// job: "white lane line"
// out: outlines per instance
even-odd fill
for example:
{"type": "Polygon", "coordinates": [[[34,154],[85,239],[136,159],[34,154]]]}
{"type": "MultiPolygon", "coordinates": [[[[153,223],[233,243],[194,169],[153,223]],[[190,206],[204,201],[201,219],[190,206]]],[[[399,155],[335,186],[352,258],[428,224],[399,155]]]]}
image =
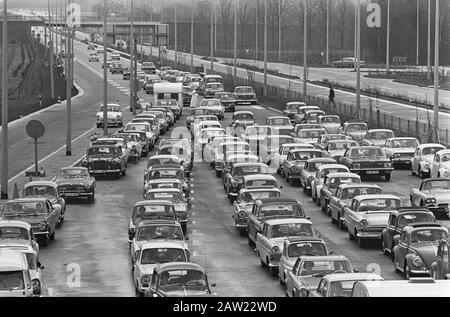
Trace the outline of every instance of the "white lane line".
{"type": "MultiPolygon", "coordinates": [[[[19,177],[25,174],[25,172],[33,168],[34,167],[34,163],[27,168],[17,174],[8,180],[8,184],[9,183],[13,181],[19,177]]],[[[40,164],[41,164],[49,158],[54,155],[65,147],[66,146],[65,144],[59,148],[42,159],[37,163],[40,164]]],[[[86,131],[82,134],[76,138],[72,140],[72,144],[76,142],[85,136],[89,133],[93,131],[95,129],[94,127],[86,131]]]]}
{"type": "Polygon", "coordinates": [[[255,106],[250,106],[254,109],[259,110],[264,110],[265,108],[261,106],[257,105],[255,106]]]}

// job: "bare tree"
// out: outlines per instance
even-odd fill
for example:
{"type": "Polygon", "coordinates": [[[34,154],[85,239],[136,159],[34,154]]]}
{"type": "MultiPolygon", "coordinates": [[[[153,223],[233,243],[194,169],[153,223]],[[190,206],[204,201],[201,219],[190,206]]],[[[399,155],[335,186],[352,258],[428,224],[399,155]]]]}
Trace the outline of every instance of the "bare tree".
{"type": "Polygon", "coordinates": [[[230,29],[231,20],[233,16],[232,4],[233,6],[232,0],[220,0],[219,4],[220,12],[220,16],[222,24],[223,29],[222,34],[223,32],[223,38],[225,46],[225,48],[227,51],[229,47],[228,44],[228,36],[230,29]]]}
{"type": "Polygon", "coordinates": [[[237,12],[238,16],[237,16],[241,29],[241,39],[239,47],[240,46],[241,50],[245,50],[245,43],[247,43],[248,33],[248,25],[250,13],[251,11],[249,2],[244,0],[242,0],[237,2],[237,12]]]}
{"type": "Polygon", "coordinates": [[[344,49],[345,44],[346,26],[348,19],[348,14],[350,10],[351,12],[351,6],[352,6],[349,0],[339,0],[337,3],[336,13],[338,18],[337,21],[339,33],[339,46],[341,50],[344,49]]]}

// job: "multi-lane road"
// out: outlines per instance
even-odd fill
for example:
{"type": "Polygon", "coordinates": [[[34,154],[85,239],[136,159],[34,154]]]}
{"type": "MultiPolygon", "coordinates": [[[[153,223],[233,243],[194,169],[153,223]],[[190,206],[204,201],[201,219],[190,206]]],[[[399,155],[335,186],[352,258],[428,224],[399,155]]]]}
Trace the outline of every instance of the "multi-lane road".
{"type": "MultiPolygon", "coordinates": [[[[127,230],[131,209],[135,202],[142,199],[142,177],[145,163],[142,159],[138,164],[129,164],[127,175],[119,180],[97,179],[96,203],[91,204],[74,201],[68,204],[65,224],[57,232],[55,241],[41,251],[41,261],[45,266],[43,273],[44,295],[51,296],[134,296],[134,292],[127,239],[127,230]]],[[[188,226],[189,246],[193,255],[192,260],[206,267],[211,281],[217,284],[216,291],[220,296],[284,296],[284,291],[275,278],[262,268],[254,251],[248,244],[246,238],[239,235],[232,219],[232,206],[227,199],[220,181],[207,163],[195,163],[192,175],[193,181],[193,198],[189,212],[190,220],[188,226]]],[[[287,184],[285,180],[279,179],[283,187],[283,196],[297,198],[303,203],[315,227],[334,254],[342,254],[348,257],[352,263],[362,271],[375,271],[387,279],[399,279],[403,277],[394,272],[391,260],[381,252],[379,245],[373,244],[362,250],[354,241],[349,240],[346,233],[338,229],[324,213],[298,188],[287,184]]],[[[101,135],[101,130],[95,128],[95,112],[100,101],[102,82],[101,63],[88,63],[86,46],[76,42],[76,71],[75,78],[85,91],[78,104],[74,107],[73,126],[75,130],[74,137],[92,129],[101,135]]],[[[412,176],[408,170],[394,172],[391,182],[387,183],[380,179],[369,180],[382,187],[385,192],[396,194],[407,201],[410,188],[420,183],[420,179],[412,176]]],[[[64,142],[63,129],[64,123],[64,109],[57,108],[37,115],[42,118],[47,116],[48,136],[46,143],[50,152],[64,142]]],[[[126,106],[128,99],[128,81],[123,81],[121,75],[109,75],[109,95],[112,102],[117,101],[126,106]]],[[[277,111],[259,105],[241,108],[257,113],[258,122],[262,123],[265,117],[277,114],[277,111]]],[[[175,126],[184,126],[187,111],[185,107],[182,117],[175,126]]],[[[225,127],[232,116],[228,112],[222,123],[225,127]]],[[[140,97],[148,100],[150,96],[139,92],[140,97]]],[[[130,118],[130,112],[125,112],[125,120],[130,118]]]]}

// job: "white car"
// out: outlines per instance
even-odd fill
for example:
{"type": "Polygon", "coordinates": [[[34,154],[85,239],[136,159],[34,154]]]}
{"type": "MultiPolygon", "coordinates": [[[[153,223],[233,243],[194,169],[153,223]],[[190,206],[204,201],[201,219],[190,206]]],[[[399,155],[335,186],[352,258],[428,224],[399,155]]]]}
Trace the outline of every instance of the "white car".
{"type": "Polygon", "coordinates": [[[355,141],[348,139],[346,140],[332,140],[328,141],[324,149],[324,153],[325,153],[330,157],[336,159],[336,160],[343,156],[348,147],[356,146],[360,145],[355,141]]]}
{"type": "Polygon", "coordinates": [[[408,137],[396,137],[394,138],[389,138],[382,147],[385,153],[387,158],[390,158],[394,166],[397,165],[411,165],[411,158],[413,157],[417,147],[421,144],[419,142],[416,138],[408,137]]]}
{"type": "Polygon", "coordinates": [[[142,244],[139,250],[136,251],[133,255],[134,268],[133,275],[136,293],[139,296],[143,296],[145,291],[149,289],[150,283],[154,268],[160,263],[171,262],[189,262],[190,258],[190,253],[188,247],[180,245],[180,243],[168,241],[160,241],[156,242],[147,242],[142,244]]]}
{"type": "Polygon", "coordinates": [[[199,131],[194,137],[194,153],[196,153],[196,155],[200,155],[201,159],[202,157],[203,159],[205,146],[208,144],[211,139],[217,137],[227,135],[225,130],[226,129],[213,127],[214,128],[205,128],[199,131]]]}
{"type": "Polygon", "coordinates": [[[412,175],[417,175],[422,178],[430,178],[430,167],[437,152],[447,149],[443,145],[435,143],[428,143],[426,144],[422,144],[417,147],[413,157],[411,159],[411,171],[412,175]]]}
{"type": "Polygon", "coordinates": [[[241,139],[237,137],[229,135],[226,135],[222,136],[214,137],[212,141],[206,144],[204,149],[203,152],[203,158],[206,162],[210,163],[211,167],[215,167],[213,166],[214,156],[216,151],[220,144],[225,142],[227,141],[232,142],[236,142],[241,141],[241,139]]]}
{"type": "MultiPolygon", "coordinates": [[[[123,125],[123,113],[120,107],[120,105],[116,104],[107,104],[107,125],[110,126],[115,126],[122,127],[123,125]]],[[[100,106],[96,114],[96,124],[97,128],[101,128],[104,124],[103,119],[103,105],[100,105],[100,106]]]]}
{"type": "Polygon", "coordinates": [[[200,107],[211,109],[211,113],[217,116],[219,119],[220,120],[224,118],[225,110],[220,100],[221,99],[203,99],[200,103],[200,107]]]}
{"type": "Polygon", "coordinates": [[[261,144],[259,150],[259,154],[261,158],[264,163],[269,163],[271,162],[271,158],[275,153],[279,152],[279,149],[281,145],[288,144],[297,143],[291,136],[287,135],[268,135],[261,144]]]}
{"type": "Polygon", "coordinates": [[[392,130],[386,129],[370,129],[366,134],[364,138],[360,143],[363,146],[380,146],[380,147],[384,146],[387,140],[395,137],[394,133],[392,130]]]}
{"type": "Polygon", "coordinates": [[[219,129],[223,127],[219,121],[211,120],[203,120],[198,122],[198,124],[197,125],[196,121],[195,119],[193,123],[191,126],[194,138],[201,130],[208,128],[217,128],[219,129]]]}
{"type": "Polygon", "coordinates": [[[313,144],[317,143],[318,140],[321,135],[326,133],[326,131],[322,128],[318,129],[305,129],[299,130],[297,134],[294,138],[295,143],[302,143],[313,144]]]}
{"type": "Polygon", "coordinates": [[[450,150],[443,150],[436,153],[431,163],[430,170],[430,177],[433,178],[449,178],[450,176],[450,150]]]}
{"type": "Polygon", "coordinates": [[[323,183],[325,176],[332,173],[349,172],[351,171],[346,166],[339,164],[328,164],[326,165],[320,166],[317,171],[314,179],[311,183],[311,192],[312,200],[316,202],[317,203],[319,203],[320,194],[323,183]]]}
{"type": "Polygon", "coordinates": [[[90,53],[89,57],[88,61],[89,59],[89,62],[99,62],[99,57],[97,53],[93,52],[94,53],[90,53]]]}
{"type": "Polygon", "coordinates": [[[314,148],[314,146],[310,144],[296,143],[288,143],[280,145],[279,149],[277,152],[273,152],[270,156],[270,167],[276,170],[276,173],[280,175],[282,174],[282,166],[285,159],[286,161],[287,154],[288,154],[290,150],[305,148],[315,149],[314,148]]]}
{"type": "Polygon", "coordinates": [[[337,133],[337,132],[341,126],[341,124],[339,116],[335,115],[323,115],[318,118],[318,123],[322,129],[323,128],[329,134],[333,134],[337,133]]]}

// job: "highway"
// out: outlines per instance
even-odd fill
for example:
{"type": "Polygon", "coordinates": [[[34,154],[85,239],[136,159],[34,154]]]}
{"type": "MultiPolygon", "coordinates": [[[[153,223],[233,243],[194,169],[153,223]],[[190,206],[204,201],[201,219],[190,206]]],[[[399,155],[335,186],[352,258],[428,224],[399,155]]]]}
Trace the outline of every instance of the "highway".
{"type": "MultiPolygon", "coordinates": [[[[141,200],[142,178],[145,159],[136,164],[130,163],[126,176],[119,180],[97,179],[96,201],[93,205],[71,201],[67,208],[66,221],[57,233],[56,238],[48,247],[41,250],[41,260],[44,265],[43,276],[46,296],[135,296],[131,275],[129,251],[127,241],[127,228],[131,210],[134,202],[141,200]],[[76,264],[80,267],[81,278],[79,288],[71,279],[71,273],[76,264]]],[[[284,291],[276,279],[261,267],[254,251],[247,243],[247,239],[239,235],[231,218],[232,208],[226,197],[219,179],[215,177],[212,169],[205,163],[196,163],[193,170],[193,199],[190,211],[190,221],[188,225],[189,246],[193,256],[193,261],[207,267],[211,282],[217,283],[215,290],[220,296],[284,296],[284,291]]],[[[364,249],[348,239],[347,233],[339,230],[330,220],[299,188],[291,186],[277,176],[284,187],[283,196],[297,198],[303,203],[315,227],[334,254],[344,254],[359,270],[377,272],[387,279],[402,279],[401,275],[394,273],[391,259],[381,253],[379,244],[370,245],[364,249]]],[[[88,63],[86,45],[76,44],[78,74],[83,73],[83,81],[76,75],[82,87],[89,86],[97,95],[102,88],[100,63],[88,63]]],[[[389,184],[377,178],[369,181],[382,187],[384,191],[397,195],[407,201],[410,188],[419,185],[420,179],[410,175],[409,170],[395,171],[389,184]]],[[[73,127],[88,130],[94,127],[97,102],[95,98],[92,103],[87,103],[82,107],[74,107],[73,127]]],[[[110,75],[109,93],[111,102],[117,99],[124,105],[128,100],[126,89],[128,81],[123,81],[120,75],[110,75]]],[[[241,107],[257,113],[258,122],[262,123],[265,117],[278,113],[260,105],[241,107]]],[[[184,126],[187,107],[176,126],[184,126]]],[[[49,129],[56,129],[59,124],[56,119],[49,124],[49,129]]],[[[53,135],[55,147],[64,142],[53,135]]],[[[231,116],[228,112],[222,124],[226,126],[231,116]]],[[[151,96],[140,92],[139,96],[147,101],[151,96]]],[[[83,98],[90,97],[88,90],[83,98]]],[[[101,129],[95,129],[97,134],[101,134],[101,129]]],[[[64,119],[64,110],[59,114],[64,119]]]]}

